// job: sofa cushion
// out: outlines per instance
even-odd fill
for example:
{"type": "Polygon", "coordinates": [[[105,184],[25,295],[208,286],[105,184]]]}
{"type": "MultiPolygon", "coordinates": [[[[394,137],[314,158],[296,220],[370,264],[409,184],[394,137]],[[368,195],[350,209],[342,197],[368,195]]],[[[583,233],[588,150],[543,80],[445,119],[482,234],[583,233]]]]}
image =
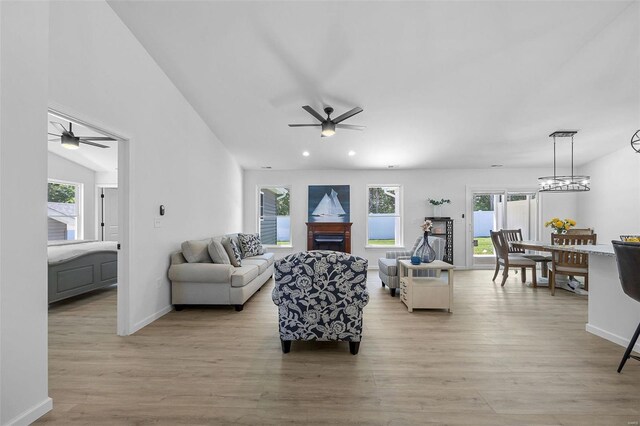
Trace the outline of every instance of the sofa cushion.
{"type": "Polygon", "coordinates": [[[222,244],[224,247],[230,259],[231,265],[238,267],[242,266],[240,252],[235,241],[232,239],[227,237],[222,240],[222,244]]]}
{"type": "Polygon", "coordinates": [[[259,274],[261,274],[267,270],[269,268],[270,264],[266,260],[254,258],[246,258],[244,259],[243,260],[243,265],[253,265],[258,266],[259,270],[259,274]]]}
{"type": "Polygon", "coordinates": [[[397,276],[397,260],[393,259],[379,258],[378,261],[379,270],[383,272],[386,276],[397,276]]]}
{"type": "Polygon", "coordinates": [[[259,234],[248,234],[238,233],[238,240],[242,253],[243,257],[249,257],[263,254],[264,250],[262,246],[259,234]]]}
{"type": "Polygon", "coordinates": [[[274,253],[265,253],[257,256],[254,256],[248,257],[245,259],[250,260],[266,260],[268,265],[272,265],[274,262],[274,253]]]}
{"type": "Polygon", "coordinates": [[[183,254],[188,263],[212,263],[211,257],[209,256],[208,247],[210,239],[204,240],[192,240],[184,241],[181,246],[183,254]]]}
{"type": "Polygon", "coordinates": [[[208,252],[213,262],[217,264],[231,264],[230,258],[221,242],[216,240],[212,239],[208,246],[208,252]]]}
{"type": "Polygon", "coordinates": [[[185,282],[216,283],[230,283],[232,274],[235,268],[230,265],[226,265],[209,263],[192,264],[186,263],[175,264],[170,267],[168,275],[172,281],[185,282]]]}
{"type": "Polygon", "coordinates": [[[254,279],[259,275],[259,270],[258,266],[254,265],[244,265],[235,269],[231,276],[231,287],[243,287],[250,283],[254,279]]]}

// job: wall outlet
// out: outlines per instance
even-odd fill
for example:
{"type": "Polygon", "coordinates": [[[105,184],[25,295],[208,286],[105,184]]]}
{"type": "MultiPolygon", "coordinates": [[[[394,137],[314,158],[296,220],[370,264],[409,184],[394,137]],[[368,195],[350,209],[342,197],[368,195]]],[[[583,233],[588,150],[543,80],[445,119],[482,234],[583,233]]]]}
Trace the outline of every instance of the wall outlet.
{"type": "Polygon", "coordinates": [[[155,219],[154,217],[154,228],[160,228],[162,224],[161,218],[160,217],[156,217],[155,219]]]}

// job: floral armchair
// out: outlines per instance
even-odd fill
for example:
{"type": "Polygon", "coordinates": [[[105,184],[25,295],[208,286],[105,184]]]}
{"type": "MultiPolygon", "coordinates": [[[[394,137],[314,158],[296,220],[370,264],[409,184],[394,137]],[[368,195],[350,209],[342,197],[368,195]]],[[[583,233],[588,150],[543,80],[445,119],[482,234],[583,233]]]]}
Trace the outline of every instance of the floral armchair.
{"type": "Polygon", "coordinates": [[[369,295],[366,288],[366,283],[368,260],[359,257],[339,252],[327,251],[308,251],[289,255],[275,262],[275,285],[272,295],[273,302],[279,307],[279,327],[282,351],[288,354],[293,340],[349,341],[350,351],[354,356],[358,353],[362,330],[362,311],[369,301],[369,295]]]}

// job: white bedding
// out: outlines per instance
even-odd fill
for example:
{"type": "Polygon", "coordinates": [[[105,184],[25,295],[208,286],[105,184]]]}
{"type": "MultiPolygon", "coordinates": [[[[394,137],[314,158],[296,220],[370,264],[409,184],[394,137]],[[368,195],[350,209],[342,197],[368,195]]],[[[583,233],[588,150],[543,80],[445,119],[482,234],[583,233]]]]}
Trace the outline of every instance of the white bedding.
{"type": "Polygon", "coordinates": [[[92,252],[108,251],[117,252],[117,242],[113,241],[73,241],[68,244],[64,244],[59,242],[50,242],[48,249],[48,262],[50,265],[67,261],[92,252]]]}

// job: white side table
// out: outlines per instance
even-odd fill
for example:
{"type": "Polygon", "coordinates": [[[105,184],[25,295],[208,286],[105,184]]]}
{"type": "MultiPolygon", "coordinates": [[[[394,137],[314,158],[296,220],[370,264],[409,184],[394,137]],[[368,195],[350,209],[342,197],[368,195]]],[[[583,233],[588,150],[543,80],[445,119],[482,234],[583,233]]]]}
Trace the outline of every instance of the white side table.
{"type": "Polygon", "coordinates": [[[398,261],[400,284],[400,298],[406,305],[409,312],[419,308],[434,309],[447,309],[452,312],[453,304],[454,266],[440,260],[436,260],[431,263],[422,263],[418,265],[414,265],[408,260],[402,259],[398,261]],[[413,272],[419,270],[447,270],[448,279],[446,281],[438,277],[415,277],[413,272]]]}

